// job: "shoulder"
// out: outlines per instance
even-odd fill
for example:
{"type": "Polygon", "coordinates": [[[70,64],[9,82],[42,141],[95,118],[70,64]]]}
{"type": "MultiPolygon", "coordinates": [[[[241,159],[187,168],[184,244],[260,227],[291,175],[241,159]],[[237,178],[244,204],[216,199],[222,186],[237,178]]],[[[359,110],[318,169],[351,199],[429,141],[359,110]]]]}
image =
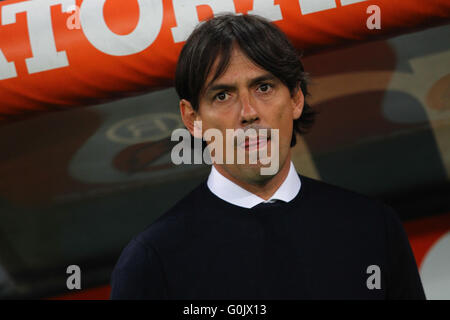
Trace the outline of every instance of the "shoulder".
{"type": "Polygon", "coordinates": [[[115,266],[111,275],[111,299],[162,299],[167,298],[166,281],[162,264],[158,255],[154,249],[134,238],[130,242],[122,252],[120,257],[115,266]]]}
{"type": "Polygon", "coordinates": [[[180,240],[188,238],[188,234],[192,232],[193,224],[195,222],[198,209],[199,200],[204,189],[204,182],[192,190],[184,197],[176,203],[162,215],[152,222],[141,232],[135,237],[135,240],[148,247],[153,247],[157,252],[163,245],[164,247],[177,246],[180,240]]]}
{"type": "Polygon", "coordinates": [[[190,192],[166,212],[150,224],[142,231],[132,238],[122,251],[112,273],[112,292],[111,296],[113,299],[132,298],[162,298],[166,293],[166,286],[164,272],[164,258],[167,253],[181,247],[179,243],[185,241],[188,237],[190,218],[195,210],[198,194],[201,190],[201,185],[190,192]]]}
{"type": "Polygon", "coordinates": [[[365,223],[370,222],[376,222],[379,224],[386,224],[386,220],[391,220],[397,218],[395,211],[387,204],[380,199],[360,193],[338,186],[301,175],[300,174],[301,184],[301,192],[303,192],[304,200],[310,208],[316,214],[326,216],[330,219],[351,219],[357,222],[365,223]]]}
{"type": "MultiPolygon", "coordinates": [[[[390,249],[396,252],[407,252],[408,240],[401,221],[396,211],[380,199],[349,190],[332,184],[301,176],[304,200],[307,208],[303,212],[307,217],[305,221],[310,222],[319,229],[321,234],[333,235],[334,242],[340,239],[347,239],[349,244],[362,245],[375,251],[387,253],[390,249]]],[[[395,259],[393,254],[389,259],[395,259]]]]}
{"type": "Polygon", "coordinates": [[[380,200],[374,197],[368,196],[358,192],[326,182],[311,178],[303,175],[299,175],[300,177],[302,186],[301,187],[304,191],[313,200],[324,200],[325,198],[334,202],[345,202],[349,205],[368,205],[383,204],[380,200]],[[348,201],[352,201],[349,204],[348,201]]]}

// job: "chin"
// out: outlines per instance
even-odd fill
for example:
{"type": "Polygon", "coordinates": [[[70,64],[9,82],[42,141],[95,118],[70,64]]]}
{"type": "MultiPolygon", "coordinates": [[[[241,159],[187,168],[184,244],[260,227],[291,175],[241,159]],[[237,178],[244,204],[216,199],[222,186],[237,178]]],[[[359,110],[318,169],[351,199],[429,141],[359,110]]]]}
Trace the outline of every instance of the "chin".
{"type": "Polygon", "coordinates": [[[270,166],[270,164],[266,165],[264,165],[259,163],[257,164],[247,164],[239,165],[239,171],[241,175],[245,177],[244,179],[250,182],[250,181],[257,182],[263,182],[269,180],[275,176],[279,171],[271,175],[262,175],[261,172],[261,168],[270,166]]]}

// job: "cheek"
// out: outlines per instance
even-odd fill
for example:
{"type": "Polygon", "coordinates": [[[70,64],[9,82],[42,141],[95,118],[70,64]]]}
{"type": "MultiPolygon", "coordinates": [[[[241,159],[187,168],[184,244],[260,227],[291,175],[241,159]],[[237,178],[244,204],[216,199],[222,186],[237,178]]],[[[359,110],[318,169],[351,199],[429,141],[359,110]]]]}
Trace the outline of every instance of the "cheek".
{"type": "Polygon", "coordinates": [[[287,102],[285,105],[284,103],[284,107],[279,113],[277,118],[279,122],[275,125],[279,128],[280,146],[281,150],[279,151],[284,150],[290,148],[291,138],[292,140],[293,128],[293,120],[292,113],[289,108],[287,102]]]}
{"type": "Polygon", "coordinates": [[[290,134],[289,131],[291,131],[293,126],[293,120],[292,113],[289,108],[288,105],[290,104],[286,103],[281,106],[281,107],[277,117],[278,121],[278,126],[280,129],[280,133],[282,132],[281,131],[286,134],[290,134]]]}
{"type": "Polygon", "coordinates": [[[216,129],[220,131],[223,135],[225,138],[226,130],[231,128],[231,129],[235,127],[232,121],[233,117],[230,115],[225,114],[221,112],[211,112],[207,113],[204,113],[201,118],[202,122],[202,127],[204,131],[208,129],[216,129]]]}
{"type": "Polygon", "coordinates": [[[290,144],[292,137],[292,133],[293,125],[291,120],[286,122],[285,122],[283,126],[281,127],[280,132],[280,141],[282,145],[290,145],[290,144]],[[281,138],[282,140],[284,142],[281,142],[281,138]]]}

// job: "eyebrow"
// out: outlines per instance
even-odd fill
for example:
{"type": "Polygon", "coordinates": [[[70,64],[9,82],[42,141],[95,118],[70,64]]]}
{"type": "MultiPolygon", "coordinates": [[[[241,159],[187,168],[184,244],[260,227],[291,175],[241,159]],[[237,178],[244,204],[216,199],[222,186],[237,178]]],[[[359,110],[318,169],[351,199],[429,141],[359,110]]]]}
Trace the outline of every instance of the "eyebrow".
{"type": "MultiPolygon", "coordinates": [[[[258,83],[271,80],[276,80],[275,76],[269,73],[267,73],[262,75],[255,78],[249,80],[248,82],[248,86],[253,86],[257,84],[258,83]]],[[[224,90],[231,90],[235,89],[235,85],[223,84],[218,83],[220,84],[210,85],[206,90],[207,94],[215,91],[224,90]]]]}

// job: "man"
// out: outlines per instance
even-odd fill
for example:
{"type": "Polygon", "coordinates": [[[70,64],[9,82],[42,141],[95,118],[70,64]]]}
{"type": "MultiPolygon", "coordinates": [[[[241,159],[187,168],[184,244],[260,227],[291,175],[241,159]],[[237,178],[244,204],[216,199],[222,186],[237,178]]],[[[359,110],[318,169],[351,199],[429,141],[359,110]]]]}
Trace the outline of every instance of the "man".
{"type": "Polygon", "coordinates": [[[307,87],[304,70],[297,53],[285,36],[277,27],[256,15],[220,15],[199,25],[188,39],[180,55],[176,73],[176,88],[179,95],[181,116],[186,127],[196,138],[202,138],[194,126],[201,120],[202,132],[215,127],[226,136],[226,129],[266,129],[277,130],[280,142],[275,146],[258,138],[258,144],[244,143],[233,148],[244,148],[247,156],[256,150],[267,148],[270,154],[278,154],[279,169],[273,174],[261,175],[262,163],[214,163],[209,178],[131,241],[124,250],[113,272],[111,298],[116,299],[390,299],[424,299],[424,293],[413,255],[400,221],[391,208],[374,199],[297,174],[291,160],[291,148],[296,142],[295,134],[304,132],[312,123],[315,112],[306,104],[307,87]]]}

